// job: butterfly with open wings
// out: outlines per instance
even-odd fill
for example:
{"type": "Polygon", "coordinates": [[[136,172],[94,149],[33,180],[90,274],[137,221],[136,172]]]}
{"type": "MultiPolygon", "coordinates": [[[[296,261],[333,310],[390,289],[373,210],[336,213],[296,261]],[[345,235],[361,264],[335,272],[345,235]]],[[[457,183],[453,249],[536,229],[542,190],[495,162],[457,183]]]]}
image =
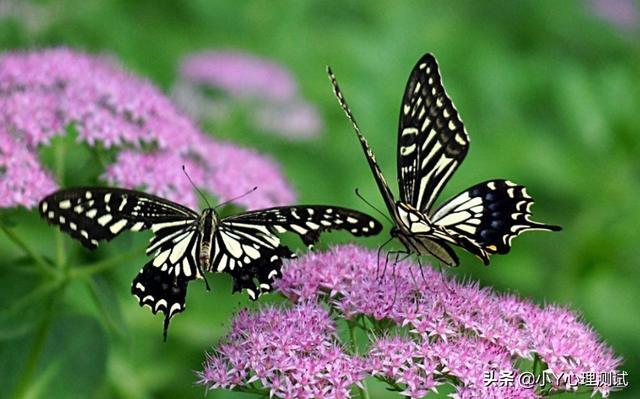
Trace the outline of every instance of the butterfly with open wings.
{"type": "Polygon", "coordinates": [[[274,279],[279,277],[283,259],[295,257],[292,251],[281,243],[277,233],[292,232],[298,235],[307,246],[317,241],[321,232],[332,230],[345,230],[356,236],[368,236],[378,234],[383,226],[374,218],[354,210],[330,206],[287,206],[251,211],[219,219],[214,208],[207,208],[200,214],[186,207],[156,196],[137,191],[116,188],[82,187],[59,190],[45,198],[38,204],[41,216],[82,243],[86,248],[95,249],[103,239],[108,241],[125,231],[151,230],[153,234],[146,252],[154,257],[140,271],[133,281],[131,290],[141,306],[148,305],[155,315],[159,310],[165,314],[163,334],[165,339],[170,319],[184,310],[187,285],[193,279],[205,279],[204,272],[224,272],[233,276],[233,292],[245,290],[254,301],[262,294],[271,290],[274,279]]]}
{"type": "Polygon", "coordinates": [[[394,224],[390,234],[402,243],[407,254],[430,255],[450,266],[459,265],[459,259],[449,244],[457,245],[480,258],[488,266],[490,254],[505,254],[509,252],[513,238],[525,231],[532,230],[559,231],[561,227],[532,221],[530,208],[534,201],[527,193],[525,187],[503,179],[484,181],[451,198],[433,212],[432,205],[445,184],[464,159],[469,147],[469,137],[455,107],[443,87],[437,62],[432,54],[425,54],[417,63],[411,73],[403,96],[399,120],[397,162],[400,201],[396,201],[346,101],[330,68],[326,68],[336,97],[355,130],[384,201],[394,224]]]}

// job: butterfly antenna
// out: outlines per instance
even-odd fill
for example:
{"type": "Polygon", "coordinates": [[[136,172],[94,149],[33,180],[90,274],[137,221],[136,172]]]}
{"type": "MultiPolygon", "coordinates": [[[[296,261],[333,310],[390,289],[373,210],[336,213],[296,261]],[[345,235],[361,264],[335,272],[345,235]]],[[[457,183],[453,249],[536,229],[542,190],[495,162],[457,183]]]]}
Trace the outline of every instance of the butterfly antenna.
{"type": "Polygon", "coordinates": [[[257,188],[259,187],[255,186],[250,190],[248,191],[243,194],[219,204],[215,207],[212,209],[217,209],[229,203],[237,200],[247,195],[248,195],[257,190],[257,188]]]}
{"type": "Polygon", "coordinates": [[[187,172],[186,169],[185,165],[182,165],[182,169],[187,178],[194,188],[201,196],[204,200],[208,207],[209,208],[211,208],[211,206],[206,197],[201,190],[199,190],[190,177],[187,172]]]}
{"type": "Polygon", "coordinates": [[[373,205],[360,194],[358,188],[356,188],[355,191],[356,194],[359,198],[373,209],[375,210],[381,215],[385,218],[392,224],[394,224],[394,223],[388,215],[384,213],[373,205]]]}

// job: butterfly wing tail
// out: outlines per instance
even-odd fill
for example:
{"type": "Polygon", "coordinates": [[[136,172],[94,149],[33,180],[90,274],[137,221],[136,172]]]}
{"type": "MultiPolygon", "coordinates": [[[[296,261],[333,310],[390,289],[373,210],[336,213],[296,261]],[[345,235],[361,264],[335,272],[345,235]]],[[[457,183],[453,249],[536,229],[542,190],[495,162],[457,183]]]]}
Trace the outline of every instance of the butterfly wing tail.
{"type": "Polygon", "coordinates": [[[185,309],[185,303],[188,280],[182,277],[176,277],[148,262],[140,271],[133,281],[132,285],[131,292],[138,300],[139,306],[148,306],[155,315],[159,311],[164,314],[163,333],[163,337],[165,341],[171,318],[185,309]]]}
{"type": "Polygon", "coordinates": [[[457,236],[464,237],[473,243],[478,245],[489,254],[505,254],[510,251],[513,238],[526,231],[533,230],[556,231],[562,230],[560,226],[541,223],[531,220],[531,207],[535,200],[527,194],[525,187],[506,180],[490,180],[476,185],[449,200],[434,213],[431,218],[435,224],[445,228],[457,236]]]}

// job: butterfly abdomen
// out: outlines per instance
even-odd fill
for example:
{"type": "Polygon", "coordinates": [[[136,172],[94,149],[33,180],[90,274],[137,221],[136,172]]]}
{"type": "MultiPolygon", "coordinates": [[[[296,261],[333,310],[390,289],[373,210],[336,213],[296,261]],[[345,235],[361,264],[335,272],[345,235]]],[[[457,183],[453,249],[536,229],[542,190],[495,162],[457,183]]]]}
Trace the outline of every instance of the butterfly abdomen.
{"type": "Polygon", "coordinates": [[[202,270],[211,270],[211,257],[214,235],[217,229],[218,218],[214,210],[210,208],[204,210],[200,217],[199,224],[200,243],[199,256],[199,262],[202,270]]]}

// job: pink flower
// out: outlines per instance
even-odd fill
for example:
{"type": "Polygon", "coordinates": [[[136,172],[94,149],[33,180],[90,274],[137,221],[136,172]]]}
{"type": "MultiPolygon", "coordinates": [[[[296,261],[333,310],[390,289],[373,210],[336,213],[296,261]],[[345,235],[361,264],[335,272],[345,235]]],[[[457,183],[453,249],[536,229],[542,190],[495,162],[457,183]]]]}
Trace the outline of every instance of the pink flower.
{"type": "Polygon", "coordinates": [[[297,83],[289,71],[275,62],[237,51],[207,51],[190,55],[183,60],[180,69],[180,78],[173,88],[173,96],[180,105],[196,118],[223,119],[230,111],[230,101],[240,103],[243,108],[251,110],[246,114],[252,125],[263,131],[279,134],[289,138],[307,138],[317,135],[322,128],[322,121],[315,107],[301,98],[297,83]],[[205,89],[222,91],[228,98],[218,98],[205,94],[205,89]]]}
{"type": "MultiPolygon", "coordinates": [[[[364,314],[373,324],[380,320],[394,321],[395,327],[385,331],[409,333],[405,338],[387,336],[373,341],[367,361],[370,365],[369,372],[402,385],[406,396],[420,397],[443,382],[443,376],[457,379],[458,398],[490,397],[503,398],[532,398],[537,396],[530,387],[514,386],[501,393],[483,384],[484,373],[489,371],[519,373],[515,366],[516,359],[533,359],[536,354],[556,376],[562,373],[579,376],[586,372],[615,372],[621,362],[587,325],[579,320],[573,312],[550,305],[543,308],[513,295],[502,295],[472,282],[459,282],[442,276],[427,266],[421,271],[411,262],[400,262],[382,277],[376,277],[385,262],[384,253],[379,259],[376,252],[351,245],[341,245],[323,253],[311,253],[286,263],[277,288],[293,302],[312,300],[327,300],[344,318],[354,320],[364,314]]],[[[596,387],[594,392],[609,393],[611,386],[596,387]]],[[[555,388],[565,390],[575,388],[556,384],[555,388]]]]}
{"type": "Polygon", "coordinates": [[[233,321],[230,333],[207,359],[204,364],[203,371],[198,373],[199,383],[205,385],[208,389],[221,388],[231,389],[237,386],[248,385],[257,380],[268,390],[270,395],[282,398],[349,398],[351,386],[361,381],[364,376],[364,365],[360,359],[346,354],[337,341],[336,328],[325,309],[314,303],[303,303],[289,309],[267,307],[256,313],[240,312],[233,321]]]}
{"type": "Polygon", "coordinates": [[[91,144],[99,142],[108,147],[121,144],[156,143],[162,148],[182,149],[201,133],[190,120],[178,112],[168,99],[150,83],[125,71],[112,60],[105,57],[93,56],[65,48],[38,51],[6,53],[0,56],[0,107],[3,123],[12,134],[22,137],[29,146],[47,143],[52,136],[65,133],[64,128],[72,123],[79,134],[79,138],[91,144]]]}
{"type": "Polygon", "coordinates": [[[282,174],[276,162],[251,150],[242,148],[229,143],[216,142],[204,137],[198,146],[194,146],[188,153],[183,154],[167,151],[158,151],[151,153],[143,153],[135,151],[124,151],[119,154],[115,163],[108,167],[105,177],[109,183],[128,188],[143,187],[145,190],[196,209],[199,200],[182,170],[183,165],[195,184],[216,196],[218,203],[242,196],[232,202],[249,209],[256,209],[292,203],[296,196],[282,174]],[[256,191],[242,197],[254,187],[259,187],[256,191]]]}
{"type": "Polygon", "coordinates": [[[201,132],[191,119],[177,110],[167,97],[150,83],[123,70],[114,60],[61,48],[38,51],[7,53],[0,55],[0,165],[0,207],[32,206],[41,198],[55,189],[56,185],[38,162],[36,147],[48,144],[52,137],[66,133],[70,125],[79,133],[78,139],[92,146],[100,142],[104,147],[125,146],[129,149],[119,154],[115,163],[109,166],[105,176],[110,183],[131,188],[143,188],[150,192],[193,207],[198,204],[193,189],[181,170],[183,164],[199,186],[209,189],[221,201],[232,199],[257,186],[259,191],[233,202],[249,208],[258,208],[285,204],[293,201],[294,193],[274,161],[251,150],[215,141],[201,132]],[[141,144],[153,150],[143,150],[141,144]]]}
{"type": "Polygon", "coordinates": [[[640,17],[638,9],[635,2],[632,0],[587,0],[593,12],[602,19],[612,24],[622,28],[637,28],[640,17]]]}
{"type": "Polygon", "coordinates": [[[245,53],[234,51],[206,51],[187,56],[182,62],[180,69],[180,75],[185,79],[196,84],[219,88],[233,96],[254,98],[255,97],[278,101],[288,101],[295,97],[298,89],[295,80],[287,70],[274,62],[245,53]]]}
{"type": "Polygon", "coordinates": [[[36,205],[42,197],[54,190],[56,186],[52,178],[42,167],[37,159],[36,154],[28,150],[25,144],[13,139],[4,131],[4,127],[0,125],[0,208],[11,207],[19,204],[29,207],[36,205]]]}

